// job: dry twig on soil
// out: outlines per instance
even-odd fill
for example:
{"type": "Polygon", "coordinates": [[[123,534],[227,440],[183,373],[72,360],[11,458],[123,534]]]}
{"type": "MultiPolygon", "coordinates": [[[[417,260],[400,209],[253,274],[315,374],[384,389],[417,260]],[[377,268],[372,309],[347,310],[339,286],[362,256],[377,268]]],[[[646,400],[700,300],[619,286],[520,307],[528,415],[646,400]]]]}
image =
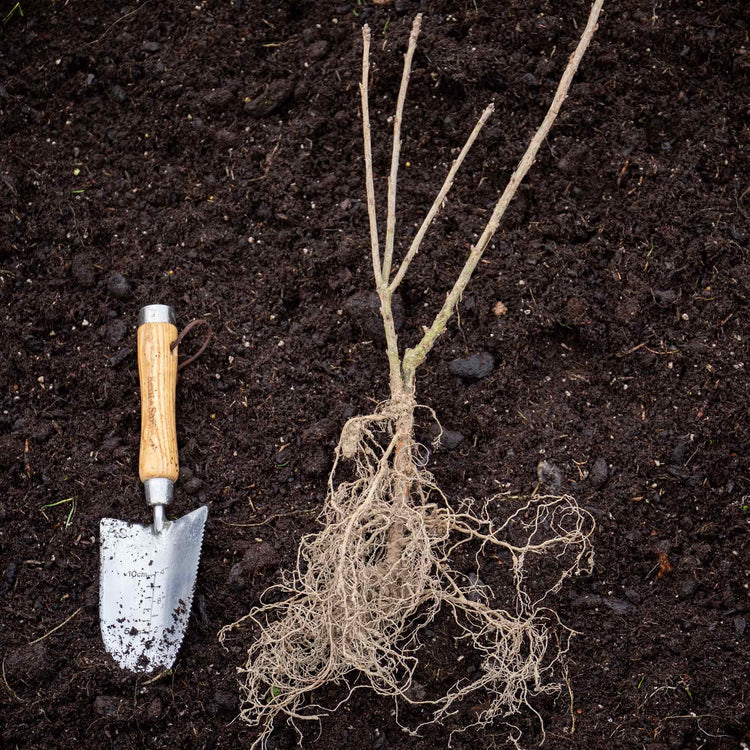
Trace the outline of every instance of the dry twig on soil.
{"type": "Polygon", "coordinates": [[[385,239],[381,249],[376,211],[368,101],[370,33],[365,25],[361,91],[366,182],[373,273],[381,307],[390,373],[390,398],[371,414],[350,419],[343,427],[321,517],[324,530],[302,538],[295,569],[264,595],[266,600],[220,634],[222,640],[243,622],[252,621],[259,631],[243,669],[241,717],[262,729],[254,746],[265,744],[278,714],[291,720],[317,720],[342,704],[326,707],[310,701],[312,692],[329,683],[344,687],[343,702],[356,688],[369,687],[380,694],[431,707],[431,722],[441,722],[457,711],[457,703],[481,689],[487,698],[475,724],[482,725],[511,715],[524,706],[536,713],[531,701],[535,696],[569,690],[564,659],[572,633],[545,602],[569,577],[592,567],[593,518],[569,496],[496,497],[476,511],[468,500],[452,507],[423,466],[421,447],[413,440],[416,402],[415,373],[444,330],[474,270],[559,111],[579,63],[594,33],[603,0],[596,0],[578,45],[565,69],[546,117],[531,141],[436,318],[417,344],[400,355],[390,299],[417,253],[427,229],[444,202],[457,171],[492,110],[491,105],[482,114],[393,277],[396,217],[396,197],[402,114],[421,17],[416,17],[409,41],[394,120],[393,150],[388,188],[385,239]],[[456,628],[456,639],[473,651],[481,669],[456,681],[445,694],[418,701],[411,692],[423,630],[441,612],[447,613],[456,628]],[[478,561],[489,554],[508,565],[510,601],[504,602],[474,574],[466,574],[455,565],[456,549],[471,545],[478,561]],[[545,591],[528,579],[529,562],[537,558],[545,559],[545,591]],[[337,483],[336,470],[343,460],[354,462],[355,477],[337,483]]]}

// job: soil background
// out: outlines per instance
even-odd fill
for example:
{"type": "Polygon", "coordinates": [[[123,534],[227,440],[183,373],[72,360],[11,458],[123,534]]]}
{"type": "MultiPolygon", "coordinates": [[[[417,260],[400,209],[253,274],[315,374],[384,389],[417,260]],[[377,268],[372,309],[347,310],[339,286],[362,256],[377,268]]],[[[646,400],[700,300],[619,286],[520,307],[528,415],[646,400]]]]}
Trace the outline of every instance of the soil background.
{"type": "MultiPolygon", "coordinates": [[[[367,295],[371,288],[358,96],[362,22],[373,27],[372,111],[377,188],[384,197],[392,114],[409,27],[416,11],[425,13],[406,109],[400,181],[398,248],[403,251],[480,112],[492,100],[497,106],[402,289],[401,343],[412,344],[439,305],[544,112],[588,11],[588,2],[524,0],[293,2],[51,2],[2,0],[0,40],[0,557],[1,745],[10,748],[225,748],[249,745],[256,733],[238,721],[237,675],[253,631],[237,631],[222,649],[216,631],[243,615],[295,560],[297,544],[316,524],[337,437],[344,422],[387,396],[387,371],[379,325],[367,295]],[[181,374],[177,395],[181,472],[173,513],[210,505],[192,619],[174,671],[155,680],[124,674],[103,651],[98,622],[98,523],[103,516],[148,521],[138,476],[139,407],[134,327],[141,304],[171,303],[181,323],[206,317],[216,333],[208,352],[181,374]]],[[[750,602],[747,313],[749,6],[740,0],[694,2],[609,2],[559,119],[461,303],[460,312],[420,373],[418,395],[454,434],[451,448],[432,452],[429,464],[449,498],[486,497],[503,490],[530,492],[542,483],[574,493],[597,520],[595,572],[569,582],[554,601],[564,622],[578,631],[569,655],[575,729],[567,696],[537,702],[551,748],[742,748],[750,744],[750,602]],[[473,380],[452,375],[450,362],[483,351],[493,356],[493,371],[473,380]]],[[[360,690],[321,726],[303,726],[305,747],[421,749],[447,747],[449,731],[476,716],[474,705],[415,739],[399,730],[391,702],[360,690]]],[[[425,688],[461,676],[460,648],[439,621],[421,654],[425,688]]],[[[499,725],[454,736],[455,748],[508,747],[507,727],[499,725]]],[[[538,722],[522,715],[523,748],[539,745],[538,722]]],[[[293,748],[296,733],[281,725],[269,746],[293,748]]],[[[412,709],[401,716],[413,726],[424,716],[412,709]]]]}

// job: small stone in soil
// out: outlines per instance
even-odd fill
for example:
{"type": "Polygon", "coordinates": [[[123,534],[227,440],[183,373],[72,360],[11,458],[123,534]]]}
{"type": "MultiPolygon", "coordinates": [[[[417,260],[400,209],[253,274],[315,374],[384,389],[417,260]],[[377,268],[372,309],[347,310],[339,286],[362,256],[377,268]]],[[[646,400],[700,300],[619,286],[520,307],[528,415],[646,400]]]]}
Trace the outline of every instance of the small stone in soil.
{"type": "Polygon", "coordinates": [[[22,337],[25,345],[28,350],[33,353],[38,354],[43,352],[44,348],[44,344],[42,340],[37,337],[28,334],[24,334],[22,337]]]}
{"type": "Polygon", "coordinates": [[[683,465],[686,457],[687,449],[687,445],[684,438],[679,438],[676,443],[670,454],[670,464],[679,467],[683,465]]]}
{"type": "Polygon", "coordinates": [[[286,79],[279,79],[270,83],[266,91],[256,97],[245,103],[244,109],[248,115],[256,117],[264,117],[269,116],[277,112],[282,108],[284,104],[292,98],[294,93],[294,81],[286,79]]]}
{"type": "Polygon", "coordinates": [[[544,460],[537,465],[537,478],[540,484],[548,491],[554,493],[559,492],[562,486],[563,478],[561,470],[553,462],[544,460]]]}
{"type": "Polygon", "coordinates": [[[594,487],[598,489],[605,485],[609,477],[609,472],[606,460],[601,457],[597,458],[592,467],[590,474],[591,481],[594,487]]]}
{"type": "Polygon", "coordinates": [[[52,425],[48,424],[43,424],[32,436],[33,441],[38,444],[43,444],[51,437],[54,432],[52,425]]]}
{"type": "Polygon", "coordinates": [[[228,89],[220,89],[209,92],[203,99],[208,107],[215,111],[223,111],[227,109],[234,98],[233,93],[228,89]]]}
{"type": "Polygon", "coordinates": [[[14,562],[10,562],[6,567],[4,571],[4,578],[8,585],[12,587],[16,581],[17,571],[17,564],[14,562]]]}
{"type": "Polygon", "coordinates": [[[501,301],[497,301],[493,307],[493,314],[497,317],[501,317],[507,314],[508,310],[507,306],[501,301]]]}
{"type": "Polygon", "coordinates": [[[214,134],[214,137],[218,144],[227,147],[231,147],[236,145],[238,139],[236,134],[225,128],[217,130],[214,134]]]}
{"type": "Polygon", "coordinates": [[[459,446],[464,441],[465,437],[461,432],[445,429],[444,429],[441,436],[440,436],[438,448],[442,450],[453,450],[459,446]]]}
{"type": "Polygon", "coordinates": [[[494,370],[494,357],[488,352],[481,352],[472,355],[466,358],[456,359],[449,363],[449,370],[453,375],[470,380],[479,380],[489,375],[494,370]]]}
{"type": "Polygon", "coordinates": [[[641,596],[635,590],[631,589],[626,589],[624,593],[626,598],[631,602],[636,605],[640,604],[641,600],[641,596]]]}
{"type": "Polygon", "coordinates": [[[312,60],[318,60],[322,59],[328,55],[331,46],[327,40],[321,40],[313,43],[308,47],[307,52],[308,57],[312,60]]]}
{"type": "Polygon", "coordinates": [[[127,95],[123,88],[118,85],[114,85],[111,90],[112,94],[116,101],[120,103],[124,103],[127,99],[127,95]]]}
{"type": "Polygon", "coordinates": [[[110,274],[107,283],[109,292],[117,298],[124,299],[128,298],[132,293],[132,288],[130,283],[120,272],[114,272],[110,274]]]}
{"type": "Polygon", "coordinates": [[[213,698],[213,702],[219,710],[230,713],[235,711],[238,705],[238,701],[234,693],[226,691],[215,691],[213,698]]]}
{"type": "Polygon", "coordinates": [[[152,41],[144,41],[142,46],[143,46],[144,51],[151,53],[155,53],[160,50],[161,46],[158,42],[152,41]]]}
{"type": "Polygon", "coordinates": [[[418,701],[423,700],[426,696],[426,690],[424,685],[416,680],[412,680],[411,684],[409,688],[405,693],[408,698],[413,701],[418,701]]]}

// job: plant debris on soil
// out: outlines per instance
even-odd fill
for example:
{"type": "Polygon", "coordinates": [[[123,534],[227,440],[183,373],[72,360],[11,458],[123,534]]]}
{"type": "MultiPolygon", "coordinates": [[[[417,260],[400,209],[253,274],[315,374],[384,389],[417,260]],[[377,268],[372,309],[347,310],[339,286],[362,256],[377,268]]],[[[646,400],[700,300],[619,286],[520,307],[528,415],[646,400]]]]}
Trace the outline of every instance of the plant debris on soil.
{"type": "MultiPolygon", "coordinates": [[[[217,631],[245,614],[294,562],[301,536],[315,531],[338,435],[348,417],[367,412],[388,393],[388,369],[371,280],[358,99],[360,27],[369,22],[379,53],[370,83],[372,127],[387,132],[412,17],[425,13],[404,119],[397,253],[403,252],[479,114],[491,100],[498,110],[485,127],[400,291],[396,315],[402,344],[413,345],[432,318],[548,104],[589,3],[396,0],[391,4],[294,2],[156,3],[116,6],[96,0],[64,4],[22,2],[23,16],[7,0],[0,29],[0,485],[0,744],[9,747],[225,747],[250,744],[258,732],[240,723],[237,677],[253,633],[240,631],[219,645],[217,631]],[[179,376],[177,408],[181,474],[172,511],[176,517],[206,502],[210,507],[192,615],[178,661],[170,673],[135,677],[120,670],[103,650],[98,624],[98,524],[103,515],[146,523],[149,515],[138,478],[139,406],[135,329],[140,305],[172,303],[182,324],[207,317],[216,335],[210,349],[179,376]]],[[[609,2],[561,115],[477,271],[454,320],[421,372],[419,389],[447,432],[425,464],[448,497],[485,497],[501,491],[571,493],[596,520],[594,571],[570,581],[554,605],[563,623],[577,631],[567,658],[573,694],[539,701],[549,748],[738,748],[750,742],[747,669],[750,633],[748,308],[748,8],[736,0],[698,4],[609,2]]],[[[451,730],[471,722],[484,706],[466,704],[446,725],[413,738],[400,731],[391,700],[358,690],[340,711],[303,729],[306,748],[445,748],[451,730]]],[[[464,667],[449,621],[437,618],[427,630],[414,697],[455,680],[464,667]]],[[[507,727],[453,735],[455,748],[502,747],[507,727]]],[[[390,143],[380,138],[373,145],[379,195],[387,175],[390,143]]],[[[542,738],[534,716],[521,716],[524,748],[542,738]]],[[[296,746],[295,730],[281,724],[270,740],[278,749],[296,746]]],[[[427,416],[416,429],[423,444],[435,436],[427,416]]],[[[499,560],[486,559],[481,574],[494,582],[499,560]]],[[[414,725],[424,718],[416,705],[405,718],[414,725]]]]}

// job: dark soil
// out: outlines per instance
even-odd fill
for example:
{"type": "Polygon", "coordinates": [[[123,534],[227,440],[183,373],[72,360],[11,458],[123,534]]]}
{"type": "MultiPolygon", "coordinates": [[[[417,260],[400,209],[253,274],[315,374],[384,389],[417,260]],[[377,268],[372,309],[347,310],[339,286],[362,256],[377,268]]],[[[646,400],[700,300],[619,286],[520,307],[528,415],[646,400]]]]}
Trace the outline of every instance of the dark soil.
{"type": "MultiPolygon", "coordinates": [[[[374,28],[372,102],[378,187],[384,191],[392,113],[408,28],[418,9],[426,14],[407,106],[400,197],[400,248],[407,241],[484,105],[498,105],[402,291],[402,343],[411,344],[440,302],[543,113],[588,11],[588,1],[398,0],[390,5],[273,0],[125,5],[93,0],[23,2],[0,29],[0,469],[1,745],[10,748],[247,747],[256,734],[237,720],[237,674],[253,631],[237,632],[222,649],[217,630],[243,615],[294,560],[299,537],[314,530],[338,433],[345,420],[388,395],[382,342],[361,294],[371,290],[358,101],[361,23],[374,28]],[[182,474],[173,511],[210,506],[193,614],[175,671],[156,681],[123,674],[102,649],[98,618],[98,525],[102,516],[147,521],[138,475],[139,409],[134,327],[141,304],[170,302],[183,322],[208,317],[216,335],[208,351],[180,377],[177,400],[182,474]]],[[[749,6],[741,0],[610,4],[562,114],[461,304],[460,314],[423,369],[418,393],[453,434],[430,464],[449,497],[534,490],[538,475],[574,493],[598,521],[594,575],[570,581],[556,601],[563,620],[579,632],[569,655],[576,724],[572,735],[568,697],[538,703],[550,748],[741,748],[750,743],[750,602],[747,313],[749,6]],[[484,352],[492,355],[492,371],[480,378],[454,376],[450,362],[484,352]]],[[[320,726],[303,726],[307,748],[445,748],[449,731],[428,729],[416,740],[399,731],[390,701],[362,691],[320,726]]],[[[428,675],[460,674],[454,643],[437,633],[420,655],[428,675]]],[[[455,737],[455,748],[506,747],[501,725],[455,737]]],[[[273,747],[293,747],[295,732],[281,726],[273,747]]],[[[528,717],[524,747],[537,745],[540,731],[528,717]]],[[[471,718],[471,706],[447,727],[471,718]]]]}

